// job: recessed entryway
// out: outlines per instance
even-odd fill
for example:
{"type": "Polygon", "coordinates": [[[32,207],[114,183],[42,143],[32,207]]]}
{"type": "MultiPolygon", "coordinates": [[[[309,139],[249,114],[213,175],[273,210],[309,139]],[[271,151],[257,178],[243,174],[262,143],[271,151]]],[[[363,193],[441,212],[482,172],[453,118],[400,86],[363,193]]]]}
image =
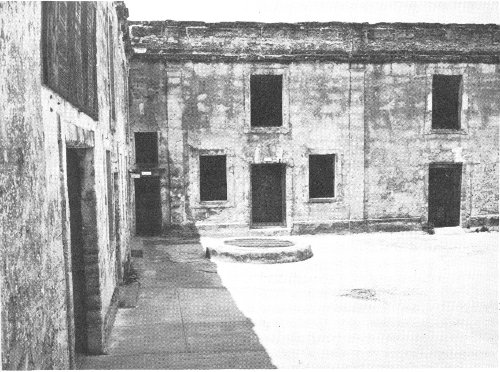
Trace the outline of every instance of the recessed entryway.
{"type": "Polygon", "coordinates": [[[251,169],[252,205],[251,211],[252,215],[251,219],[252,223],[252,227],[265,226],[285,226],[285,165],[280,163],[275,164],[255,164],[251,165],[251,169]]]}
{"type": "Polygon", "coordinates": [[[460,209],[461,187],[462,163],[434,163],[429,165],[429,178],[428,201],[428,220],[436,227],[447,227],[458,226],[460,223],[460,209]]]}
{"type": "Polygon", "coordinates": [[[157,177],[142,177],[135,180],[135,192],[136,214],[136,234],[138,235],[147,236],[156,235],[161,232],[161,208],[160,185],[160,179],[157,177]]]}
{"type": "Polygon", "coordinates": [[[69,208],[70,233],[71,237],[71,261],[73,304],[75,335],[75,350],[78,354],[87,352],[86,290],[85,264],[84,257],[83,231],[82,214],[82,184],[84,176],[81,161],[81,154],[82,150],[67,148],[66,152],[67,170],[67,184],[69,208]]]}

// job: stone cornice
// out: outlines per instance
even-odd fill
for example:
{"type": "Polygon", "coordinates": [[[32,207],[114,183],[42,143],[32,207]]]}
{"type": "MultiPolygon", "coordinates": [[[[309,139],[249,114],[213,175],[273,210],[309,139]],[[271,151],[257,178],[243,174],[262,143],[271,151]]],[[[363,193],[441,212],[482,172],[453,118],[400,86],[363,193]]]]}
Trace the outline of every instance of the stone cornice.
{"type": "Polygon", "coordinates": [[[276,23],[250,23],[246,22],[216,23],[163,21],[165,22],[130,22],[130,33],[134,54],[132,58],[138,60],[188,61],[199,62],[236,62],[263,61],[287,63],[297,61],[331,61],[361,63],[417,62],[488,63],[500,63],[500,25],[426,24],[382,23],[377,24],[355,23],[298,23],[294,24],[276,23]]]}

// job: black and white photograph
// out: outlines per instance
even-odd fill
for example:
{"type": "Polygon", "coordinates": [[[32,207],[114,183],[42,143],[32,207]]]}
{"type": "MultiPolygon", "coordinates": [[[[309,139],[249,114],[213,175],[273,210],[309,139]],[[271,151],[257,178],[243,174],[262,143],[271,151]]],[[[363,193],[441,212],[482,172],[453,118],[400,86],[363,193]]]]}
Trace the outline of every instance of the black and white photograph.
{"type": "Polygon", "coordinates": [[[198,370],[424,368],[499,368],[499,262],[500,0],[191,0],[177,1],[127,0],[123,1],[0,1],[0,174],[1,370],[198,370]]]}

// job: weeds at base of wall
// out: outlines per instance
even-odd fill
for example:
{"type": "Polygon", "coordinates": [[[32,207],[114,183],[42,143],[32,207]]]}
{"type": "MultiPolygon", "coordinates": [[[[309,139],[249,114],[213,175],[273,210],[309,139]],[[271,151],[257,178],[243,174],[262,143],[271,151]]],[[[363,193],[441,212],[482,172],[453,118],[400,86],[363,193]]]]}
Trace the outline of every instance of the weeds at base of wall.
{"type": "Polygon", "coordinates": [[[124,285],[129,285],[136,282],[139,282],[139,276],[137,271],[133,266],[131,263],[131,260],[128,260],[126,265],[125,266],[125,270],[123,282],[124,285]]]}
{"type": "Polygon", "coordinates": [[[435,234],[435,228],[433,223],[431,222],[427,222],[429,223],[424,223],[422,226],[423,231],[431,235],[435,234]]]}

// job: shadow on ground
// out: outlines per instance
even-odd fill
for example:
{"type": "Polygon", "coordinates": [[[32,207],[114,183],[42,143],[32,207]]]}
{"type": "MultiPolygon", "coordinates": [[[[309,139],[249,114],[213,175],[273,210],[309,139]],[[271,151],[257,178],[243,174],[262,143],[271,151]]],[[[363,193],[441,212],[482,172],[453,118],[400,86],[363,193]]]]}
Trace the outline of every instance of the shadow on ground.
{"type": "Polygon", "coordinates": [[[230,293],[221,283],[216,264],[205,258],[205,252],[198,239],[193,240],[157,238],[134,239],[133,248],[137,252],[142,251],[142,257],[133,257],[133,265],[137,272],[140,284],[135,308],[119,309],[111,336],[107,355],[78,357],[78,369],[241,369],[275,368],[253,329],[254,325],[237,307],[230,293]]]}

